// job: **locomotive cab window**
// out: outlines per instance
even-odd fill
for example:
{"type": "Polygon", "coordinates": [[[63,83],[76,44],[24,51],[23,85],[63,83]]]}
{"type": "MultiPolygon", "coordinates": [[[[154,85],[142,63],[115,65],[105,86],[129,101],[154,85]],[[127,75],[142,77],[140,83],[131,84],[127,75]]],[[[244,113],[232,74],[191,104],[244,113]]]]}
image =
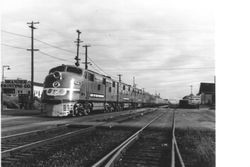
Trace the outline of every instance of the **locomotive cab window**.
{"type": "Polygon", "coordinates": [[[123,90],[125,90],[125,85],[123,85],[123,90]]]}
{"type": "Polygon", "coordinates": [[[84,78],[87,79],[88,74],[85,70],[84,74],[84,78]]]}
{"type": "Polygon", "coordinates": [[[112,84],[113,87],[115,87],[115,81],[113,81],[112,84]]]}
{"type": "Polygon", "coordinates": [[[88,73],[88,78],[90,81],[94,81],[94,74],[88,73]]]}
{"type": "Polygon", "coordinates": [[[49,72],[49,74],[54,72],[57,71],[61,72],[65,71],[65,66],[57,66],[59,67],[52,68],[49,72]]]}
{"type": "Polygon", "coordinates": [[[103,78],[103,84],[106,85],[106,78],[103,78]]]}
{"type": "Polygon", "coordinates": [[[68,66],[67,68],[67,72],[69,72],[77,74],[82,75],[82,69],[76,67],[72,67],[68,66]]]}
{"type": "Polygon", "coordinates": [[[98,90],[101,90],[101,86],[102,85],[98,84],[98,90]]]}

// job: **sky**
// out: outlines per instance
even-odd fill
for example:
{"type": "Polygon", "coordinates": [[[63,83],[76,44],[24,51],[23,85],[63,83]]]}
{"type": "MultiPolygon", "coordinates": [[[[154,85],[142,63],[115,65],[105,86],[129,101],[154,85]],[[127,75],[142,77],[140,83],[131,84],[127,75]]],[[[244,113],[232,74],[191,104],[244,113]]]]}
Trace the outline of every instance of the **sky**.
{"type": "MultiPolygon", "coordinates": [[[[200,82],[214,82],[215,71],[214,38],[214,11],[212,1],[206,0],[99,0],[76,0],[72,1],[66,0],[3,0],[1,6],[1,64],[10,66],[12,70],[4,70],[5,79],[13,79],[20,78],[30,80],[31,74],[31,59],[30,52],[25,49],[30,48],[31,42],[30,36],[31,31],[27,22],[36,21],[40,23],[35,25],[34,35],[36,40],[34,45],[39,51],[35,52],[34,61],[34,81],[42,83],[50,68],[63,64],[75,64],[76,46],[74,42],[77,37],[76,29],[81,30],[81,45],[89,44],[88,55],[92,62],[90,69],[112,77],[118,79],[117,75],[122,73],[122,81],[129,84],[132,84],[134,76],[137,87],[142,88],[151,93],[160,93],[161,97],[170,99],[181,98],[190,93],[192,84],[194,94],[198,93],[200,82]]],[[[80,54],[81,62],[84,62],[84,48],[80,46],[80,54]]],[[[84,69],[84,63],[80,65],[84,69]]]]}

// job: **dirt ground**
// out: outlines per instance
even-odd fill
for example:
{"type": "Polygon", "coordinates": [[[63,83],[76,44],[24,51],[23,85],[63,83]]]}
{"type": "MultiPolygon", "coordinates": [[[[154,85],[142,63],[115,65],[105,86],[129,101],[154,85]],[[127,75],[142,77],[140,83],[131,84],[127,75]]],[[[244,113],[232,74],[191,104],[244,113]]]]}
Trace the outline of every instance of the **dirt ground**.
{"type": "MultiPolygon", "coordinates": [[[[149,114],[142,115],[142,116],[137,118],[122,122],[112,122],[111,124],[114,126],[120,126],[138,128],[143,126],[150,120],[157,115],[164,114],[151,125],[149,126],[155,129],[171,129],[172,123],[173,111],[175,111],[175,115],[176,129],[175,134],[179,148],[186,166],[189,167],[214,167],[215,165],[215,110],[210,110],[205,108],[201,109],[182,109],[162,108],[158,108],[157,110],[149,114]]],[[[74,118],[48,118],[41,115],[40,111],[12,111],[3,111],[1,120],[2,126],[1,133],[7,135],[11,132],[15,133],[14,132],[19,129],[22,130],[28,127],[29,131],[31,127],[40,127],[43,125],[55,125],[59,123],[65,123],[74,118]]],[[[82,119],[81,124],[86,125],[101,123],[95,120],[99,117],[103,119],[104,115],[109,115],[113,113],[107,113],[105,114],[101,114],[83,117],[78,119],[82,119]]]]}
{"type": "MultiPolygon", "coordinates": [[[[215,112],[214,110],[204,109],[176,109],[175,112],[175,118],[176,128],[199,128],[204,129],[202,128],[214,130],[215,128],[215,112]]],[[[156,114],[149,114],[137,119],[127,121],[122,123],[116,124],[114,125],[133,127],[141,127],[144,125],[158,113],[159,114],[163,113],[163,115],[156,121],[151,125],[149,126],[156,128],[164,128],[171,127],[172,125],[172,121],[173,113],[174,109],[168,108],[160,108],[154,113],[156,114]]]]}
{"type": "Polygon", "coordinates": [[[203,109],[177,109],[176,112],[175,116],[176,122],[176,127],[179,128],[202,128],[215,129],[215,110],[203,109]]]}

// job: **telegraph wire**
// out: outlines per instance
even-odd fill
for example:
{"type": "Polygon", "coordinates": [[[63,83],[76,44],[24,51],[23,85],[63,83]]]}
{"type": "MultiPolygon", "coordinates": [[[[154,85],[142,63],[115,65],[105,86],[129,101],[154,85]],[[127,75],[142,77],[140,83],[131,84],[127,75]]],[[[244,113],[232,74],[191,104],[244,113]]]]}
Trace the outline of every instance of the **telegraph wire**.
{"type": "MultiPolygon", "coordinates": [[[[49,43],[38,39],[36,38],[34,38],[34,40],[49,46],[51,47],[65,51],[69,53],[75,54],[76,53],[70,50],[65,49],[55,45],[49,43]]],[[[4,30],[0,30],[3,32],[14,35],[28,38],[32,38],[31,37],[20,34],[15,33],[4,30]]]]}
{"type": "Polygon", "coordinates": [[[69,61],[69,60],[61,58],[56,57],[42,51],[39,51],[39,53],[40,53],[47,56],[58,60],[65,61],[72,63],[72,62],[69,61]]]}
{"type": "MultiPolygon", "coordinates": [[[[75,52],[65,49],[62,48],[55,45],[53,45],[47,42],[42,41],[36,38],[34,38],[34,40],[42,43],[51,47],[65,51],[69,53],[75,54],[75,52]]],[[[32,38],[31,37],[15,33],[4,30],[0,30],[3,32],[14,35],[28,38],[32,38]]],[[[99,69],[104,73],[107,75],[110,75],[107,73],[95,63],[92,59],[88,57],[91,62],[99,69]]],[[[52,57],[57,59],[56,57],[50,55],[49,57],[52,57]]],[[[44,55],[48,55],[47,56],[49,55],[45,53],[44,55]]],[[[61,58],[57,58],[59,59],[61,58]]],[[[81,53],[82,55],[82,52],[81,53]]]]}
{"type": "MultiPolygon", "coordinates": [[[[136,71],[140,71],[144,70],[146,71],[150,70],[152,71],[159,70],[157,71],[174,70],[191,70],[214,69],[214,67],[199,67],[197,68],[170,68],[162,69],[164,68],[158,69],[133,69],[121,70],[119,71],[125,72],[136,71]]],[[[44,44],[51,47],[64,51],[68,52],[69,53],[74,54],[76,53],[70,50],[66,49],[65,49],[55,45],[51,44],[47,42],[45,42],[36,38],[34,38],[34,40],[44,44]]],[[[88,59],[98,68],[94,68],[92,65],[92,68],[99,71],[100,72],[105,74],[106,75],[114,77],[106,72],[99,66],[88,56],[88,59]]],[[[58,60],[65,61],[69,62],[69,60],[60,58],[50,55],[47,53],[40,51],[38,51],[42,54],[47,56],[58,60]]],[[[2,32],[18,36],[27,38],[31,38],[31,37],[20,34],[15,33],[4,30],[1,30],[2,32]]],[[[2,45],[18,49],[22,49],[26,50],[26,48],[19,47],[7,44],[1,43],[2,45]]],[[[100,45],[96,44],[98,45],[93,45],[96,46],[109,46],[107,45],[100,45]]],[[[108,71],[118,71],[116,70],[105,70],[108,71]]],[[[83,54],[83,52],[80,53],[83,54]]],[[[70,63],[72,63],[71,61],[70,63]]]]}
{"type": "Polygon", "coordinates": [[[100,67],[88,56],[88,59],[99,69],[104,73],[107,75],[109,75],[100,67]]]}
{"type": "Polygon", "coordinates": [[[14,35],[22,37],[30,38],[32,37],[28,36],[16,33],[10,32],[5,30],[1,30],[2,32],[14,35]]]}
{"type": "Polygon", "coordinates": [[[99,69],[100,69],[99,72],[101,70],[104,74],[113,78],[118,78],[114,76],[109,74],[106,72],[100,67],[95,63],[94,62],[91,58],[88,57],[91,62],[99,69]]]}
{"type": "Polygon", "coordinates": [[[1,43],[1,45],[9,47],[18,49],[27,50],[26,48],[18,47],[19,46],[8,45],[10,44],[1,43]]]}
{"type": "MultiPolygon", "coordinates": [[[[53,56],[49,54],[42,51],[37,51],[40,53],[44,55],[58,60],[65,61],[72,63],[72,62],[69,61],[69,60],[61,58],[59,58],[55,56],[53,56]]],[[[8,47],[24,50],[28,50],[25,48],[20,47],[7,44],[3,43],[0,44],[8,47]]],[[[106,75],[108,73],[105,73],[105,71],[100,68],[95,62],[94,64],[94,61],[88,57],[93,64],[97,67],[98,67],[98,69],[93,67],[94,66],[90,66],[92,67],[96,70],[100,72],[104,72],[106,75]]]]}
{"type": "MultiPolygon", "coordinates": [[[[133,71],[152,70],[152,71],[159,70],[164,70],[162,71],[167,70],[192,70],[209,69],[213,69],[216,67],[199,67],[195,68],[197,67],[184,68],[180,67],[182,68],[166,68],[150,69],[134,69],[118,70],[105,70],[108,71],[121,71],[126,72],[133,71]]],[[[58,60],[65,61],[72,63],[73,62],[71,62],[67,59],[59,58],[55,56],[53,56],[49,54],[42,51],[38,51],[42,54],[47,56],[58,60]]],[[[102,72],[109,76],[111,76],[107,73],[100,67],[89,57],[87,58],[99,69],[98,71],[102,72]]],[[[23,50],[28,50],[25,48],[20,47],[7,44],[3,43],[1,43],[1,45],[9,47],[23,50]]]]}
{"type": "MultiPolygon", "coordinates": [[[[53,56],[49,54],[42,51],[37,51],[40,53],[47,56],[58,60],[70,62],[69,60],[61,58],[59,58],[55,56],[53,56]]],[[[26,50],[28,49],[20,47],[7,44],[3,43],[1,43],[1,45],[13,48],[17,49],[26,50]]]]}
{"type": "Polygon", "coordinates": [[[55,45],[50,44],[46,42],[40,40],[36,38],[35,37],[35,41],[41,42],[42,43],[51,47],[65,51],[69,53],[75,54],[75,52],[62,48],[55,45]]]}
{"type": "Polygon", "coordinates": [[[118,71],[125,72],[140,71],[166,71],[181,70],[210,70],[210,69],[214,70],[216,68],[214,67],[192,67],[188,68],[154,68],[150,69],[152,68],[138,69],[134,69],[118,70],[110,70],[106,69],[106,71],[118,71]]]}

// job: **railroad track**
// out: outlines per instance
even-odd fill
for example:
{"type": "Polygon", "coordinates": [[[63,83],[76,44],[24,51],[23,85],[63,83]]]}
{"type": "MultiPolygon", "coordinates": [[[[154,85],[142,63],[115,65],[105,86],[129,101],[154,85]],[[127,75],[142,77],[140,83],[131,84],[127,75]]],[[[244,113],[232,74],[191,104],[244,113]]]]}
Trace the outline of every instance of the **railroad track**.
{"type": "MultiPolygon", "coordinates": [[[[107,154],[101,159],[94,164],[93,163],[93,167],[108,166],[114,166],[115,164],[116,163],[122,159],[120,159],[122,155],[123,154],[124,154],[126,150],[127,150],[129,146],[133,145],[139,138],[139,137],[146,128],[155,121],[163,115],[165,113],[161,114],[160,114],[155,117],[149,122],[139,130],[123,142],[115,148],[110,152],[107,154]]],[[[136,163],[135,161],[131,161],[132,163],[136,163]]],[[[139,161],[137,158],[137,162],[139,161]]]]}
{"type": "Polygon", "coordinates": [[[1,151],[2,159],[2,164],[12,164],[13,161],[17,161],[26,157],[27,156],[32,156],[33,153],[38,153],[47,150],[51,147],[53,147],[53,143],[62,140],[81,134],[87,134],[95,130],[97,127],[113,121],[121,121],[134,118],[149,113],[155,110],[147,110],[149,111],[144,111],[136,113],[125,114],[121,114],[117,116],[112,117],[108,119],[104,119],[101,121],[106,121],[93,126],[84,128],[73,128],[69,125],[62,125],[52,129],[47,129],[39,130],[28,132],[18,134],[2,137],[2,153],[1,151]],[[46,147],[43,146],[46,145],[46,147]]]}
{"type": "Polygon", "coordinates": [[[185,167],[184,163],[181,156],[177,143],[174,132],[175,132],[175,110],[173,110],[172,132],[172,142],[171,149],[169,146],[171,142],[166,140],[166,133],[157,132],[151,131],[153,132],[143,132],[146,128],[160,117],[162,116],[162,114],[157,116],[153,119],[147,124],[114,149],[93,165],[93,167],[98,167],[103,166],[108,167],[119,166],[123,167],[138,166],[150,166],[148,167],[168,166],[175,167],[176,163],[175,154],[177,154],[179,160],[178,165],[180,164],[183,167],[185,167]],[[171,159],[167,158],[167,151],[171,152],[171,159]],[[166,162],[166,159],[171,160],[171,162],[166,162]]]}
{"type": "Polygon", "coordinates": [[[171,158],[171,167],[175,167],[177,165],[175,164],[179,163],[181,167],[185,167],[185,164],[184,163],[180,152],[178,146],[175,135],[175,110],[173,110],[173,114],[172,127],[172,143],[171,158]],[[176,153],[179,161],[178,162],[175,157],[176,153]],[[177,163],[175,162],[177,161],[177,163]]]}
{"type": "Polygon", "coordinates": [[[1,150],[3,154],[1,155],[4,156],[4,152],[7,150],[9,150],[22,145],[28,144],[34,142],[39,141],[39,140],[58,135],[72,131],[72,129],[69,129],[67,124],[65,125],[59,125],[56,127],[48,129],[38,130],[31,131],[17,134],[6,136],[2,137],[1,140],[2,147],[1,150]]]}

